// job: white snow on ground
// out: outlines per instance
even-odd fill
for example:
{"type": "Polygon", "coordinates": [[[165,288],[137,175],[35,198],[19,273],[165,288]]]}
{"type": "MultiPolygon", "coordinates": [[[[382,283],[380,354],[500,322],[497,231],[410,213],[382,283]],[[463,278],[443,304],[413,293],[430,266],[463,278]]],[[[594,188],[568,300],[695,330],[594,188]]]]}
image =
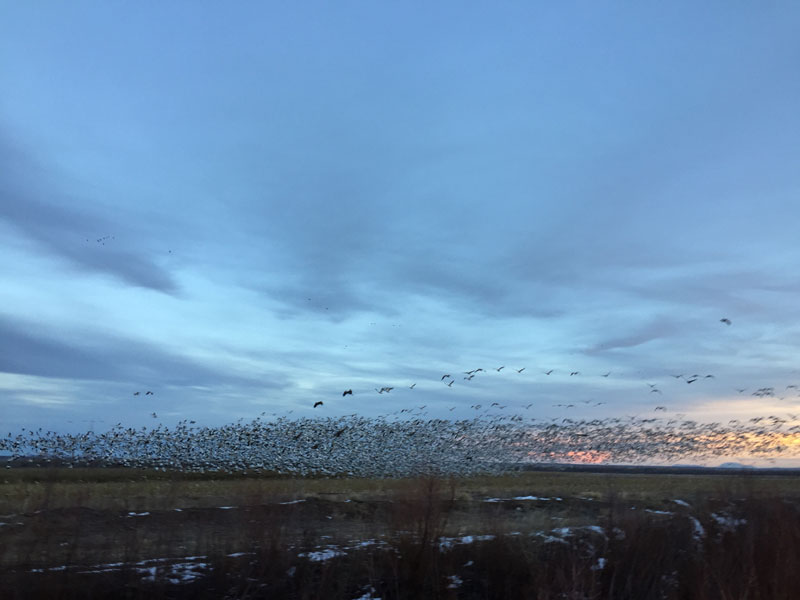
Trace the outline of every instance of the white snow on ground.
{"type": "Polygon", "coordinates": [[[330,547],[320,551],[301,553],[297,555],[300,557],[307,557],[310,561],[319,562],[329,560],[335,557],[344,555],[345,553],[335,547],[330,547]]]}
{"type": "Polygon", "coordinates": [[[605,568],[607,562],[607,558],[599,557],[596,564],[591,567],[590,566],[590,570],[595,571],[601,570],[605,568]]]}
{"type": "Polygon", "coordinates": [[[439,545],[440,549],[450,548],[457,544],[470,544],[476,541],[486,541],[494,539],[495,535],[486,535],[474,536],[469,535],[465,536],[452,538],[448,537],[441,537],[439,540],[439,545]]]}
{"type": "Polygon", "coordinates": [[[560,501],[564,500],[560,497],[541,497],[529,495],[530,496],[519,496],[511,498],[488,498],[483,500],[483,502],[495,503],[499,502],[512,501],[560,501]]]}
{"type": "Polygon", "coordinates": [[[449,580],[449,584],[447,585],[447,589],[456,589],[462,585],[463,581],[458,575],[452,575],[447,577],[449,580]]]}
{"type": "Polygon", "coordinates": [[[726,513],[712,513],[711,516],[721,527],[724,531],[731,531],[739,526],[747,523],[746,519],[737,519],[726,513]]]}
{"type": "Polygon", "coordinates": [[[139,513],[133,512],[129,512],[127,516],[130,517],[149,516],[151,512],[143,512],[139,513]]]}
{"type": "Polygon", "coordinates": [[[673,502],[681,506],[687,507],[690,508],[691,506],[689,503],[683,500],[679,499],[673,499],[673,502]]]}
{"type": "Polygon", "coordinates": [[[223,510],[229,510],[237,508],[236,506],[221,506],[217,508],[223,510]]]}
{"type": "Polygon", "coordinates": [[[354,600],[381,600],[381,598],[371,595],[377,592],[376,591],[373,586],[369,586],[363,595],[358,597],[354,598],[354,600]]]}
{"type": "Polygon", "coordinates": [[[591,526],[584,526],[583,529],[591,531],[600,534],[604,536],[606,535],[605,529],[599,526],[593,525],[589,525],[591,526]]]}
{"type": "Polygon", "coordinates": [[[649,509],[644,509],[645,511],[653,514],[664,515],[672,515],[675,513],[668,511],[649,509]]]}
{"type": "Polygon", "coordinates": [[[304,499],[298,499],[297,500],[287,501],[285,502],[281,502],[278,504],[285,505],[295,504],[307,501],[304,499]]]}
{"type": "Polygon", "coordinates": [[[177,563],[167,564],[161,567],[155,566],[139,569],[140,573],[145,575],[142,581],[154,582],[158,579],[165,579],[172,584],[188,583],[203,576],[205,569],[209,566],[205,563],[189,562],[177,563]]]}
{"type": "Polygon", "coordinates": [[[706,534],[705,530],[702,525],[696,517],[690,516],[689,519],[691,520],[693,527],[693,538],[698,542],[702,541],[706,534]]]}
{"type": "Polygon", "coordinates": [[[566,527],[552,529],[548,534],[543,531],[534,532],[532,535],[542,537],[545,543],[550,543],[554,542],[568,544],[568,543],[564,538],[571,536],[582,530],[586,531],[590,531],[606,537],[606,532],[602,527],[593,525],[588,526],[566,527]]]}

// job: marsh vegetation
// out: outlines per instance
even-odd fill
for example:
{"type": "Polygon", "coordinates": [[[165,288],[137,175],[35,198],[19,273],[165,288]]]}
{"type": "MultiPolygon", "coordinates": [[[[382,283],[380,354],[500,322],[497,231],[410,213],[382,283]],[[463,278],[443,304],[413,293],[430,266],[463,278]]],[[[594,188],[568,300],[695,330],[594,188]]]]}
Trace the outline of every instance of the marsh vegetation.
{"type": "Polygon", "coordinates": [[[795,477],[770,477],[753,472],[724,475],[676,475],[641,473],[528,472],[502,476],[379,479],[186,474],[144,470],[73,468],[6,469],[0,487],[0,598],[400,598],[668,598],[795,598],[794,568],[800,563],[800,481],[795,477]]]}

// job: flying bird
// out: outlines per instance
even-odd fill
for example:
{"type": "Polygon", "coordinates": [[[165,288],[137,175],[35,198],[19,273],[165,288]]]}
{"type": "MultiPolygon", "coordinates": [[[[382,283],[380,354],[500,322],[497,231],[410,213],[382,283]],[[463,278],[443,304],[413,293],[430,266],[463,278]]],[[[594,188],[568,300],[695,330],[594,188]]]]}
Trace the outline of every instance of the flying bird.
{"type": "Polygon", "coordinates": [[[318,401],[314,403],[313,408],[324,405],[322,401],[318,401]]]}
{"type": "Polygon", "coordinates": [[[602,374],[602,377],[607,378],[611,373],[610,371],[604,374],[602,374]]]}
{"type": "Polygon", "coordinates": [[[343,397],[347,395],[353,395],[353,393],[352,389],[347,389],[349,390],[345,390],[342,395],[343,397]]]}
{"type": "Polygon", "coordinates": [[[409,385],[409,389],[414,389],[415,385],[416,387],[416,382],[414,383],[410,386],[409,385]]]}
{"type": "Polygon", "coordinates": [[[444,374],[441,378],[442,381],[447,378],[449,378],[452,376],[449,374],[444,374]]]}
{"type": "Polygon", "coordinates": [[[454,380],[451,380],[447,385],[448,387],[452,387],[452,386],[454,382],[454,380]]]}
{"type": "Polygon", "coordinates": [[[570,373],[570,376],[574,376],[579,374],[579,371],[575,371],[570,373]]]}
{"type": "Polygon", "coordinates": [[[544,374],[549,376],[549,375],[555,370],[551,369],[545,372],[544,373],[544,374]]]}
{"type": "Polygon", "coordinates": [[[516,373],[520,373],[525,370],[525,367],[524,367],[520,369],[515,370],[518,372],[516,373]]]}
{"type": "Polygon", "coordinates": [[[720,318],[720,322],[730,326],[731,324],[731,323],[730,319],[726,318],[722,318],[721,320],[720,318]]]}
{"type": "Polygon", "coordinates": [[[145,395],[154,395],[152,391],[146,391],[145,395]]]}
{"type": "Polygon", "coordinates": [[[140,392],[138,391],[136,392],[134,392],[133,395],[136,396],[140,395],[140,392]]]}
{"type": "Polygon", "coordinates": [[[506,367],[504,366],[500,366],[502,367],[496,368],[496,371],[499,372],[504,368],[506,367]]]}

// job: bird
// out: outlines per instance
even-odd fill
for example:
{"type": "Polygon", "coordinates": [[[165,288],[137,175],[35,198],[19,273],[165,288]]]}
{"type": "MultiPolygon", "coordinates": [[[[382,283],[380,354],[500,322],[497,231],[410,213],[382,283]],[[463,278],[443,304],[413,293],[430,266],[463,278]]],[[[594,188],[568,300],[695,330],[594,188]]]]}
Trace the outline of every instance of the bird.
{"type": "Polygon", "coordinates": [[[518,369],[517,368],[517,373],[520,373],[525,370],[525,367],[522,368],[518,369]]]}
{"type": "Polygon", "coordinates": [[[146,391],[145,395],[154,395],[152,391],[146,391]]]}
{"type": "Polygon", "coordinates": [[[496,368],[496,371],[499,372],[504,368],[506,367],[504,366],[500,366],[502,367],[496,368]]]}
{"type": "Polygon", "coordinates": [[[416,382],[414,383],[410,386],[409,385],[409,389],[414,389],[415,385],[416,387],[416,382]]]}
{"type": "Polygon", "coordinates": [[[570,373],[570,376],[574,376],[579,374],[579,371],[575,371],[570,373]]]}
{"type": "Polygon", "coordinates": [[[720,318],[720,322],[730,326],[731,324],[731,323],[730,319],[726,318],[722,318],[721,320],[720,318]]]}
{"type": "Polygon", "coordinates": [[[313,408],[315,408],[323,405],[323,401],[318,401],[314,403],[313,408]]]}
{"type": "Polygon", "coordinates": [[[454,382],[454,380],[451,380],[447,385],[448,387],[452,387],[452,386],[454,382]]]}
{"type": "Polygon", "coordinates": [[[343,397],[347,395],[353,395],[353,393],[352,389],[347,389],[349,390],[345,390],[342,394],[343,397]]]}
{"type": "Polygon", "coordinates": [[[449,378],[452,376],[449,374],[444,374],[441,378],[442,381],[447,378],[449,378]]]}
{"type": "Polygon", "coordinates": [[[611,373],[610,371],[604,374],[602,374],[602,377],[607,378],[611,373]]]}
{"type": "Polygon", "coordinates": [[[136,392],[134,392],[133,395],[136,396],[140,395],[140,392],[138,391],[136,392]]]}
{"type": "Polygon", "coordinates": [[[545,372],[544,373],[544,374],[549,376],[549,375],[555,370],[551,369],[545,372]]]}

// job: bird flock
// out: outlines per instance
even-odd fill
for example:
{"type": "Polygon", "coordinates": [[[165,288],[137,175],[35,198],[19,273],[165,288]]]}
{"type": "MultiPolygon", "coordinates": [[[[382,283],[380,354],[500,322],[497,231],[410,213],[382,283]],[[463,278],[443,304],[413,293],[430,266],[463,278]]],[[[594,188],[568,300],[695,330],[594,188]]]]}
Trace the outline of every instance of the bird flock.
{"type": "MultiPolygon", "coordinates": [[[[37,429],[0,437],[0,454],[12,455],[7,467],[32,461],[155,468],[164,470],[245,472],[262,471],[300,475],[316,474],[391,477],[429,473],[464,475],[513,471],[534,463],[551,462],[661,464],[739,456],[794,458],[800,456],[800,418],[797,414],[773,415],[711,423],[687,420],[681,415],[667,418],[668,407],[662,402],[654,407],[652,416],[611,417],[600,419],[554,417],[544,419],[524,416],[518,411],[499,413],[509,407],[507,403],[471,404],[475,417],[461,420],[428,418],[425,404],[403,408],[375,418],[356,415],[291,419],[286,415],[214,427],[197,426],[195,421],[183,420],[173,427],[124,427],[120,422],[108,431],[67,434],[37,429]]],[[[474,368],[460,373],[466,383],[489,371],[522,376],[527,367],[474,368]]],[[[672,373],[671,378],[689,385],[716,379],[712,373],[672,373]]],[[[606,404],[590,400],[551,405],[563,409],[606,404]]],[[[759,387],[751,395],[760,398],[775,398],[777,387],[759,387]]],[[[438,384],[453,388],[455,371],[438,376],[438,384]]],[[[662,384],[646,382],[650,393],[663,397],[662,384]]],[[[376,394],[390,394],[398,385],[374,387],[376,394]]],[[[781,393],[798,392],[799,384],[788,384],[781,393]]],[[[540,371],[546,378],[560,373],[556,368],[540,371]]],[[[581,378],[581,371],[565,369],[564,375],[581,378]]],[[[342,392],[342,398],[356,394],[351,387],[342,392]]],[[[528,410],[538,405],[532,402],[515,408],[528,410]]],[[[325,407],[322,400],[315,401],[312,408],[325,407]]],[[[607,379],[613,374],[609,371],[597,375],[607,379]]],[[[417,382],[402,387],[415,390],[417,382]]],[[[735,388],[742,395],[748,388],[735,388]]],[[[148,389],[143,396],[156,395],[148,389]]],[[[448,407],[451,413],[458,405],[448,407]]]]}
{"type": "Polygon", "coordinates": [[[13,455],[9,466],[35,459],[77,465],[142,467],[165,470],[243,472],[263,471],[299,475],[343,475],[373,477],[398,477],[426,473],[467,475],[515,471],[533,463],[573,462],[584,463],[669,463],[744,455],[768,457],[800,455],[800,420],[799,415],[758,417],[741,421],[733,419],[725,423],[704,423],[676,418],[536,419],[513,414],[457,420],[423,418],[424,404],[399,417],[368,418],[354,414],[336,418],[261,419],[215,427],[199,427],[185,420],[172,427],[134,428],[118,425],[103,433],[62,434],[51,431],[26,431],[0,439],[0,451],[13,455]]]}

